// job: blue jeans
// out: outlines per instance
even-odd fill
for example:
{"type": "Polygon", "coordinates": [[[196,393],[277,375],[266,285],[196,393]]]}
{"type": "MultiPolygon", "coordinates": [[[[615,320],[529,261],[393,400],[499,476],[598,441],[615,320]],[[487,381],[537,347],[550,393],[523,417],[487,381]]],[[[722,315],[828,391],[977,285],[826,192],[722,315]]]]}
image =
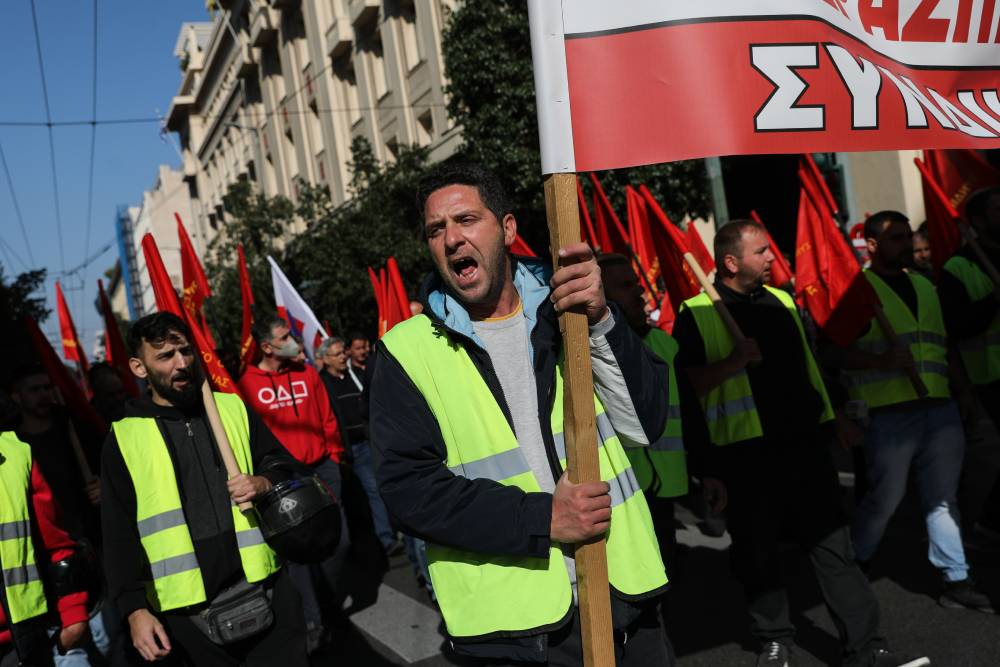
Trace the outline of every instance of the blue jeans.
{"type": "Polygon", "coordinates": [[[363,488],[368,499],[376,535],[385,548],[390,547],[397,538],[391,525],[387,510],[378,492],[370,445],[366,442],[360,442],[351,444],[353,459],[352,469],[363,488]]]}
{"type": "Polygon", "coordinates": [[[905,411],[874,414],[865,435],[865,447],[869,489],[857,508],[852,527],[852,536],[857,557],[861,561],[871,560],[892,516],[905,495],[909,470],[914,471],[929,538],[929,561],[942,572],[947,581],[959,581],[968,578],[968,568],[961,539],[956,495],[965,451],[964,431],[956,404],[951,401],[945,404],[905,411]]]}

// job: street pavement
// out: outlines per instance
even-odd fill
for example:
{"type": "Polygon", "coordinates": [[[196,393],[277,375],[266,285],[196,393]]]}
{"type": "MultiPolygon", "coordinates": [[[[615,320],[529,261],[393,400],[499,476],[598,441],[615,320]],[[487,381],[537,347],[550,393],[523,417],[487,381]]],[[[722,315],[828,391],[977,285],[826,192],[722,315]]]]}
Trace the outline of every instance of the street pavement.
{"type": "MultiPolygon", "coordinates": [[[[915,491],[912,487],[889,529],[870,576],[881,606],[883,630],[892,647],[902,652],[929,656],[937,667],[990,667],[1000,665],[1000,617],[963,610],[947,610],[937,604],[940,578],[927,559],[928,542],[915,491]]],[[[741,588],[728,569],[728,535],[716,538],[705,536],[693,507],[678,507],[681,572],[674,580],[665,622],[681,667],[720,667],[754,665],[755,648],[747,630],[741,588]]],[[[314,656],[313,665],[338,665],[442,667],[467,664],[448,654],[438,612],[426,592],[419,586],[405,556],[393,557],[371,604],[359,604],[334,631],[334,643],[314,656]]],[[[1000,470],[1000,438],[984,420],[979,429],[983,437],[969,444],[960,500],[969,559],[975,579],[1000,609],[1000,551],[981,548],[971,528],[992,482],[1000,470]]],[[[838,640],[807,560],[791,544],[786,552],[790,599],[798,632],[793,657],[797,666],[840,665],[838,640]]],[[[847,506],[851,506],[853,481],[849,456],[835,452],[847,506]]]]}

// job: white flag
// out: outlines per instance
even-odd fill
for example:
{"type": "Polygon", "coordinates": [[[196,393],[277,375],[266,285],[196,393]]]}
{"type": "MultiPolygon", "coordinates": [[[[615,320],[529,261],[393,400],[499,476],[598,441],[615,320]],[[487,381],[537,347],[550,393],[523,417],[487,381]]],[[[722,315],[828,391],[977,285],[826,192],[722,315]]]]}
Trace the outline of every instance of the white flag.
{"type": "Polygon", "coordinates": [[[272,257],[268,256],[267,259],[271,267],[271,274],[275,300],[278,315],[288,321],[293,335],[301,339],[307,355],[310,359],[314,359],[314,351],[316,347],[327,335],[323,327],[312,310],[295,289],[272,257]]]}

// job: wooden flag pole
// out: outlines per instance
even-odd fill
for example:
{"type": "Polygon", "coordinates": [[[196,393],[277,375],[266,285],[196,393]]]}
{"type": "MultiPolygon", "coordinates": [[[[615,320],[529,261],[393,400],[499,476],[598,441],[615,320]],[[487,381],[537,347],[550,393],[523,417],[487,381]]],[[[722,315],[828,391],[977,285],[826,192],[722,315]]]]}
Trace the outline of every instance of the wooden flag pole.
{"type": "Polygon", "coordinates": [[[692,253],[688,251],[682,255],[701,286],[709,297],[728,331],[735,341],[745,341],[745,336],[728,309],[722,301],[721,297],[709,279],[692,253]]]}
{"type": "MultiPolygon", "coordinates": [[[[559,318],[565,353],[564,427],[568,477],[574,483],[600,480],[598,449],[592,445],[597,439],[593,381],[589,343],[589,324],[585,314],[565,312],[559,318]]],[[[588,542],[575,545],[575,555],[584,662],[585,667],[615,667],[606,548],[606,537],[588,542]]],[[[558,248],[581,241],[575,173],[560,173],[546,176],[544,185],[546,208],[554,266],[559,266],[558,248]]]]}
{"type": "MultiPolygon", "coordinates": [[[[70,441],[73,452],[85,483],[89,484],[96,479],[88,462],[81,443],[71,417],[69,417],[67,424],[70,441]]],[[[54,391],[57,401],[61,406],[65,407],[65,401],[58,387],[54,387],[54,391]]]]}
{"type": "MultiPolygon", "coordinates": [[[[228,479],[242,474],[237,462],[227,435],[224,429],[219,411],[214,399],[213,394],[206,376],[201,388],[203,400],[207,418],[226,470],[228,479]]],[[[245,501],[237,505],[242,512],[254,509],[251,501],[245,501]]]]}
{"type": "MultiPolygon", "coordinates": [[[[886,339],[893,348],[900,348],[904,347],[880,304],[874,304],[875,318],[886,339]]],[[[926,398],[929,392],[919,373],[916,368],[910,367],[906,373],[913,387],[919,398],[926,398]]]]}

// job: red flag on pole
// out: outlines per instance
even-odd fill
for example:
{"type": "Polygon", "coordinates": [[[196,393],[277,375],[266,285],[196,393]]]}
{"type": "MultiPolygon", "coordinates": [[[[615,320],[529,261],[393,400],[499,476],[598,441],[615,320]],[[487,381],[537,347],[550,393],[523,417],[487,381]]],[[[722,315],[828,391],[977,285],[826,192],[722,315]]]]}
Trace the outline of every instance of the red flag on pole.
{"type": "Polygon", "coordinates": [[[103,281],[98,279],[99,295],[99,304],[105,327],[105,354],[106,362],[116,370],[127,393],[134,398],[140,394],[133,374],[130,369],[128,362],[130,355],[123,340],[115,317],[103,286],[103,281]]]}
{"type": "Polygon", "coordinates": [[[689,248],[700,266],[706,275],[710,274],[716,268],[713,257],[705,245],[700,233],[693,221],[688,221],[686,233],[689,248]]]}
{"type": "Polygon", "coordinates": [[[924,160],[929,174],[938,185],[952,207],[960,213],[964,213],[964,206],[969,196],[983,188],[1000,185],[1000,172],[983,158],[977,151],[969,149],[957,149],[953,150],[924,150],[924,160]]]}
{"type": "Polygon", "coordinates": [[[205,273],[179,214],[175,212],[180,250],[182,277],[182,303],[191,316],[191,320],[198,323],[214,350],[216,346],[204,316],[202,308],[205,299],[211,295],[211,290],[205,273]]]}
{"type": "Polygon", "coordinates": [[[513,254],[528,257],[537,257],[537,255],[523,239],[519,234],[515,234],[515,239],[510,249],[513,254]]]}
{"type": "Polygon", "coordinates": [[[599,245],[593,222],[590,215],[579,178],[577,175],[576,183],[577,187],[578,203],[580,212],[581,234],[581,239],[588,243],[592,249],[596,251],[599,245]]]}
{"type": "Polygon", "coordinates": [[[962,238],[958,225],[962,224],[958,211],[926,164],[918,158],[913,158],[921,176],[929,241],[931,248],[931,262],[936,276],[940,275],[945,263],[961,246],[962,238]]]}
{"type": "Polygon", "coordinates": [[[142,246],[147,268],[158,310],[170,312],[184,319],[192,333],[194,346],[200,355],[210,383],[218,391],[240,395],[239,391],[218,357],[214,348],[205,336],[199,324],[195,322],[188,311],[182,307],[164,266],[155,241],[152,235],[148,233],[142,238],[142,246]]]}
{"type": "Polygon", "coordinates": [[[70,414],[81,422],[86,424],[97,433],[107,432],[107,425],[90,403],[82,389],[59,358],[33,318],[26,316],[25,321],[27,332],[40,361],[53,385],[59,392],[70,414]]]}
{"type": "Polygon", "coordinates": [[[598,179],[594,173],[589,173],[594,189],[594,203],[597,241],[600,247],[600,251],[604,253],[617,253],[630,257],[629,239],[628,234],[612,207],[598,179]]]}
{"type": "Polygon", "coordinates": [[[372,287],[377,309],[378,328],[380,332],[379,336],[381,337],[382,326],[382,322],[384,318],[384,307],[380,281],[372,268],[368,267],[368,274],[372,287]]]}
{"type": "Polygon", "coordinates": [[[254,322],[253,309],[254,301],[243,245],[238,243],[238,252],[239,274],[242,309],[242,318],[240,340],[240,372],[253,363],[257,353],[257,346],[252,334],[252,327],[254,322]]]}
{"type": "Polygon", "coordinates": [[[85,353],[80,344],[75,325],[65,300],[59,280],[55,282],[58,317],[65,360],[77,363],[83,375],[83,381],[86,385],[86,376],[89,371],[89,365],[85,353]]]}
{"type": "MultiPolygon", "coordinates": [[[[642,197],[630,186],[626,186],[626,195],[628,234],[635,259],[643,272],[650,283],[654,282],[659,269],[645,204],[642,197]]],[[[630,256],[626,255],[631,260],[630,256]]]]}
{"type": "Polygon", "coordinates": [[[393,307],[391,317],[387,322],[387,331],[400,322],[404,321],[411,316],[409,304],[409,298],[396,261],[393,256],[388,258],[387,265],[387,284],[389,300],[393,307]]]}
{"type": "Polygon", "coordinates": [[[751,219],[760,224],[764,230],[775,259],[771,267],[771,277],[770,284],[775,287],[781,287],[792,281],[794,275],[785,257],[774,241],[766,227],[756,212],[752,210],[750,214],[751,219]]]}
{"type": "MultiPolygon", "coordinates": [[[[839,214],[839,208],[825,179],[810,153],[805,153],[802,157],[807,175],[817,190],[818,195],[822,197],[822,201],[828,209],[835,221],[839,214]]],[[[822,203],[817,200],[817,204],[822,203]]]]}
{"type": "MultiPolygon", "coordinates": [[[[674,314],[678,311],[683,301],[700,293],[700,285],[683,258],[684,253],[689,251],[685,234],[673,224],[645,185],[640,185],[639,192],[652,215],[650,229],[654,247],[659,263],[660,274],[664,282],[674,314]]],[[[664,312],[661,304],[661,319],[664,312]]]]}
{"type": "Polygon", "coordinates": [[[862,273],[856,257],[844,238],[831,214],[826,201],[818,190],[811,175],[801,168],[799,174],[801,182],[795,264],[795,279],[800,298],[825,336],[838,345],[845,346],[854,341],[871,321],[879,302],[876,293],[862,273]]]}

